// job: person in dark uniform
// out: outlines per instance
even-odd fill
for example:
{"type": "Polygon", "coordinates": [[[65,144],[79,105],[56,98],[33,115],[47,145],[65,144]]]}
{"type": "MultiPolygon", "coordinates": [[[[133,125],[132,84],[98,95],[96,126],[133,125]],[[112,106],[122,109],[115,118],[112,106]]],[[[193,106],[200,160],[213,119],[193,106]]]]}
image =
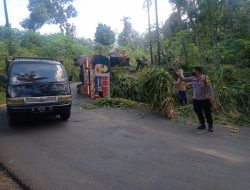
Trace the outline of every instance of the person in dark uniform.
{"type": "Polygon", "coordinates": [[[181,80],[188,82],[192,82],[193,94],[193,106],[194,110],[198,117],[200,124],[199,128],[197,129],[201,130],[206,128],[205,121],[205,117],[208,125],[208,130],[209,132],[213,132],[213,121],[211,111],[212,104],[211,101],[213,99],[214,95],[213,89],[209,77],[205,75],[202,73],[202,69],[200,66],[196,66],[195,68],[194,66],[193,72],[191,77],[187,77],[179,76],[181,80]]]}
{"type": "Polygon", "coordinates": [[[137,66],[135,70],[136,71],[139,69],[141,69],[145,66],[147,65],[148,61],[143,55],[142,59],[137,58],[136,60],[137,64],[137,66]]]}

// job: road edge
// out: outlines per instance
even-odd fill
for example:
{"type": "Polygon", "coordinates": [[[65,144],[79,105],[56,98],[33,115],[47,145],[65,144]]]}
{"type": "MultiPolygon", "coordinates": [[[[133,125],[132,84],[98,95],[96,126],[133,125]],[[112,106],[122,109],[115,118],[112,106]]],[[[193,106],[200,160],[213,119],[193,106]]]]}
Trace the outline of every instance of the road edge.
{"type": "Polygon", "coordinates": [[[8,177],[14,182],[23,190],[31,190],[31,188],[27,186],[24,182],[21,182],[23,181],[11,172],[0,162],[0,168],[1,168],[6,172],[8,177]]]}
{"type": "MultiPolygon", "coordinates": [[[[25,190],[31,190],[31,188],[27,186],[23,181],[22,183],[22,180],[15,175],[6,167],[0,162],[0,168],[4,170],[6,172],[7,176],[8,177],[22,189],[25,190]]],[[[6,106],[6,104],[0,104],[0,110],[4,109],[6,106]]]]}

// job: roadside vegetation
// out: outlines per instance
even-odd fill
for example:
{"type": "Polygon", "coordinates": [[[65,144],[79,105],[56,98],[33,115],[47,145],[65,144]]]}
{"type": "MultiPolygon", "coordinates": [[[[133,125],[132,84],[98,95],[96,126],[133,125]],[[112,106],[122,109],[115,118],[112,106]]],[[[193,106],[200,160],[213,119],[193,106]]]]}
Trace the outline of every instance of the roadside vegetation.
{"type": "Polygon", "coordinates": [[[3,89],[0,93],[0,105],[4,104],[5,102],[5,92],[4,94],[3,89]]]}
{"type": "MultiPolygon", "coordinates": [[[[132,101],[143,102],[149,104],[156,110],[168,118],[173,118],[178,115],[184,117],[195,118],[191,102],[192,92],[191,87],[188,87],[188,97],[189,101],[187,106],[180,106],[178,102],[177,91],[172,82],[175,80],[175,75],[172,68],[150,67],[142,70],[136,73],[130,72],[126,72],[120,68],[113,69],[112,71],[111,92],[114,97],[120,97],[132,100],[132,101]]],[[[213,111],[216,122],[222,124],[232,124],[242,126],[249,126],[250,122],[249,116],[250,112],[250,86],[248,82],[250,79],[250,68],[235,68],[232,66],[224,66],[219,71],[212,68],[204,68],[210,73],[205,73],[211,76],[211,78],[215,93],[215,97],[213,103],[213,111]]],[[[186,69],[191,72],[192,71],[192,67],[186,69]]]]}
{"type": "MultiPolygon", "coordinates": [[[[54,57],[64,61],[67,71],[72,74],[74,79],[78,79],[79,68],[73,66],[73,59],[80,55],[90,56],[96,54],[108,55],[112,51],[117,49],[127,51],[130,57],[131,68],[114,67],[111,71],[111,99],[97,100],[96,105],[110,107],[135,108],[135,102],[146,104],[168,118],[183,117],[195,118],[191,104],[191,87],[188,88],[189,102],[188,106],[180,106],[177,101],[177,90],[173,83],[177,79],[173,71],[177,68],[183,68],[186,76],[190,75],[193,66],[202,65],[205,73],[211,78],[215,93],[213,104],[214,116],[217,123],[228,124],[233,124],[241,126],[250,126],[250,35],[250,2],[245,0],[231,1],[223,1],[215,0],[211,1],[175,0],[169,0],[174,8],[173,12],[160,29],[160,51],[157,51],[157,31],[155,25],[151,27],[151,36],[153,55],[153,63],[151,63],[150,48],[150,35],[148,31],[140,34],[134,30],[129,17],[122,18],[124,29],[115,40],[115,34],[109,25],[99,23],[97,27],[94,40],[75,37],[73,27],[65,28],[61,33],[46,35],[40,34],[37,29],[28,28],[24,31],[0,25],[0,75],[5,73],[5,59],[15,57],[54,57]],[[135,72],[136,59],[146,57],[149,65],[135,72]],[[157,55],[159,53],[160,61],[157,55]]],[[[0,103],[4,102],[3,86],[0,86],[0,103]]],[[[62,26],[68,23],[58,23],[62,26]]]]}

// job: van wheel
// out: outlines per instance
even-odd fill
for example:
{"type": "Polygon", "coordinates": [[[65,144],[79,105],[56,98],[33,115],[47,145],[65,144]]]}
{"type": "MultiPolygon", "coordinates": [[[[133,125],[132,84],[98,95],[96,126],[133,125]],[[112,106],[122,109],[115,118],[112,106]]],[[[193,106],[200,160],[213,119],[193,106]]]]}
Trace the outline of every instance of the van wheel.
{"type": "Polygon", "coordinates": [[[10,126],[14,126],[16,123],[16,115],[12,113],[8,112],[7,114],[8,122],[10,126]]]}
{"type": "Polygon", "coordinates": [[[72,112],[68,111],[67,112],[60,114],[61,120],[66,121],[70,118],[71,113],[72,112]]]}

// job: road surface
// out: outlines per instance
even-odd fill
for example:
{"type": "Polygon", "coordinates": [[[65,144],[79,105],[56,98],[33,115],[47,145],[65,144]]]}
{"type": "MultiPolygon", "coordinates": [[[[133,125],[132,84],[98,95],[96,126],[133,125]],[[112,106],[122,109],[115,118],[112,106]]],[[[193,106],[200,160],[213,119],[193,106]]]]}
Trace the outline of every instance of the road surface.
{"type": "MultiPolygon", "coordinates": [[[[26,185],[35,190],[159,190],[202,190],[250,190],[250,129],[241,129],[241,133],[230,133],[227,128],[216,127],[214,133],[198,132],[194,126],[174,123],[156,114],[134,110],[106,109],[102,108],[96,109],[84,109],[80,107],[90,100],[85,99],[74,93],[72,116],[67,123],[56,119],[33,118],[14,128],[8,127],[5,108],[0,111],[0,162],[26,185]]],[[[73,92],[77,91],[73,86],[73,92]]]]}

